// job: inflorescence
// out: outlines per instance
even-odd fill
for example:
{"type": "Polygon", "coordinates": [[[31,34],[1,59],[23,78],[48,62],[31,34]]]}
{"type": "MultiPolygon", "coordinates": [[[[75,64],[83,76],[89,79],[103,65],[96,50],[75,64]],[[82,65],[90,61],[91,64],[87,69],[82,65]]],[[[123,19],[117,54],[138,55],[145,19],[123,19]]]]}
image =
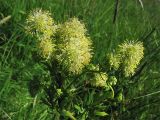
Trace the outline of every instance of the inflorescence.
{"type": "MultiPolygon", "coordinates": [[[[26,27],[25,27],[28,34],[30,34],[37,39],[37,48],[39,56],[46,60],[54,58],[55,59],[70,73],[75,75],[81,73],[84,67],[90,63],[92,56],[92,43],[90,39],[87,34],[87,30],[85,27],[85,25],[76,18],[69,19],[69,20],[62,24],[58,25],[57,26],[51,16],[50,12],[46,11],[42,11],[41,9],[36,9],[31,12],[27,18],[26,27]]],[[[132,76],[135,72],[135,70],[143,57],[144,53],[144,48],[142,42],[124,42],[123,44],[119,45],[117,50],[115,53],[111,53],[108,57],[109,57],[109,61],[110,67],[116,70],[120,70],[123,71],[124,76],[127,77],[132,76]]],[[[107,73],[103,72],[99,72],[100,73],[94,73],[94,77],[91,81],[91,85],[97,87],[105,87],[107,82],[106,83],[107,80],[110,85],[114,85],[117,83],[117,79],[113,76],[108,80],[108,77],[107,73]]],[[[93,70],[97,70],[99,71],[99,66],[95,66],[91,69],[93,70]]]]}
{"type": "Polygon", "coordinates": [[[139,64],[144,55],[144,50],[143,43],[141,42],[124,42],[124,43],[118,46],[118,50],[117,50],[116,54],[111,54],[109,60],[110,66],[115,69],[115,70],[120,69],[122,70],[126,78],[127,77],[132,76],[135,72],[135,70],[139,64]]]}
{"type": "Polygon", "coordinates": [[[53,20],[49,11],[42,11],[41,9],[38,9],[31,11],[29,15],[28,16],[26,23],[27,24],[26,29],[28,33],[34,36],[38,36],[38,37],[42,35],[42,36],[46,36],[49,37],[53,35],[54,35],[54,34],[56,30],[56,25],[54,24],[54,20],[53,20]]]}
{"type": "Polygon", "coordinates": [[[26,29],[27,33],[37,38],[38,41],[37,46],[39,55],[43,58],[47,60],[53,57],[58,60],[61,65],[61,62],[63,67],[68,69],[69,73],[76,74],[82,73],[82,69],[86,66],[85,65],[89,64],[92,57],[92,43],[90,39],[86,34],[87,31],[84,24],[81,23],[77,18],[73,18],[63,24],[57,25],[55,24],[53,18],[52,20],[51,14],[47,11],[43,11],[40,9],[36,9],[30,13],[27,19],[26,25],[26,29]],[[52,37],[57,36],[58,36],[56,40],[52,37]]]}
{"type": "Polygon", "coordinates": [[[89,64],[92,57],[91,50],[92,52],[92,46],[91,48],[92,43],[89,37],[87,36],[86,35],[86,30],[85,25],[80,22],[77,18],[73,18],[71,19],[60,26],[58,30],[59,39],[58,44],[59,54],[57,55],[57,59],[61,62],[63,61],[65,67],[67,67],[69,72],[75,74],[79,74],[85,66],[85,65],[89,64]]]}

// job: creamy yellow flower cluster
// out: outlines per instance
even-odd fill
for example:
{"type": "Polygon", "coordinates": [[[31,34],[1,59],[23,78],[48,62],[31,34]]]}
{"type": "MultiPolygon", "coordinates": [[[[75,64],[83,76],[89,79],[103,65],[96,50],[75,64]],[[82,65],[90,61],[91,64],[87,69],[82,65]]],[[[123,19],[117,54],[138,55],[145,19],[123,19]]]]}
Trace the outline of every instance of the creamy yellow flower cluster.
{"type": "Polygon", "coordinates": [[[100,87],[105,88],[107,85],[108,76],[107,73],[103,72],[100,71],[99,65],[95,65],[91,64],[89,66],[89,70],[93,71],[92,72],[90,77],[91,81],[90,79],[89,82],[92,86],[96,87],[100,87]]]}
{"type": "Polygon", "coordinates": [[[53,20],[49,11],[42,11],[41,9],[37,9],[32,11],[31,10],[30,14],[29,14],[26,22],[27,24],[26,28],[27,32],[31,34],[31,35],[35,35],[41,37],[45,36],[48,37],[52,36],[55,32],[56,30],[54,22],[54,20],[53,20]]]}
{"type": "MultiPolygon", "coordinates": [[[[84,24],[80,22],[77,18],[74,18],[70,19],[62,24],[56,25],[55,22],[48,11],[43,11],[40,9],[36,9],[31,12],[28,16],[26,23],[26,29],[27,33],[31,35],[37,39],[37,43],[38,53],[43,59],[47,60],[51,60],[55,59],[62,65],[64,69],[68,70],[69,73],[73,74],[77,74],[81,73],[83,68],[90,63],[92,56],[92,43],[90,39],[87,34],[87,29],[86,29],[84,24]]],[[[144,53],[144,48],[142,43],[140,42],[124,42],[123,44],[119,45],[117,50],[116,53],[114,53],[110,54],[109,58],[109,62],[110,66],[116,70],[122,70],[126,78],[134,74],[137,67],[143,57],[144,53]]],[[[94,76],[90,82],[91,85],[97,87],[106,87],[107,82],[111,85],[115,85],[117,81],[117,80],[114,76],[110,77],[104,72],[96,72],[92,74],[94,76]]],[[[91,70],[99,71],[99,66],[94,66],[94,64],[91,68],[91,70]]]]}
{"type": "Polygon", "coordinates": [[[28,16],[26,23],[27,25],[26,24],[26,29],[27,33],[28,33],[37,38],[38,40],[37,46],[38,48],[38,52],[41,57],[47,60],[50,59],[53,54],[53,53],[55,50],[55,46],[54,41],[52,37],[55,33],[56,29],[56,25],[55,25],[50,13],[47,11],[42,11],[41,9],[38,9],[31,11],[29,15],[28,16]]]}
{"type": "Polygon", "coordinates": [[[90,61],[92,57],[92,46],[91,48],[92,43],[90,39],[87,35],[87,31],[84,24],[81,23],[77,18],[73,18],[69,20],[62,24],[58,25],[55,24],[53,18],[52,20],[51,14],[47,11],[43,11],[40,9],[39,9],[32,11],[29,15],[26,23],[27,23],[26,27],[27,32],[38,39],[38,52],[42,58],[48,60],[48,59],[52,60],[52,58],[56,59],[64,68],[67,68],[70,73],[75,74],[79,74],[85,66],[85,65],[89,64],[90,61]]]}
{"type": "Polygon", "coordinates": [[[120,69],[122,70],[126,78],[127,77],[132,76],[135,72],[135,70],[139,64],[144,55],[144,50],[143,43],[141,42],[124,42],[123,44],[119,45],[117,50],[115,54],[111,54],[109,57],[109,62],[112,68],[116,69],[114,70],[120,69]]]}
{"type": "Polygon", "coordinates": [[[65,65],[69,70],[70,72],[75,73],[77,74],[81,72],[85,65],[89,64],[90,61],[92,57],[91,51],[92,51],[91,45],[92,45],[90,38],[86,36],[86,29],[84,25],[80,21],[79,22],[77,18],[74,18],[69,20],[60,26],[58,30],[59,36],[58,46],[59,48],[59,54],[57,55],[57,59],[65,64],[65,65]]]}
{"type": "Polygon", "coordinates": [[[90,81],[89,79],[89,84],[95,87],[105,88],[107,89],[109,88],[110,90],[110,87],[115,86],[117,83],[117,78],[114,76],[110,76],[105,72],[103,70],[103,73],[100,69],[99,65],[95,65],[91,64],[87,66],[89,67],[87,68],[91,71],[92,71],[90,76],[89,77],[90,81]]]}

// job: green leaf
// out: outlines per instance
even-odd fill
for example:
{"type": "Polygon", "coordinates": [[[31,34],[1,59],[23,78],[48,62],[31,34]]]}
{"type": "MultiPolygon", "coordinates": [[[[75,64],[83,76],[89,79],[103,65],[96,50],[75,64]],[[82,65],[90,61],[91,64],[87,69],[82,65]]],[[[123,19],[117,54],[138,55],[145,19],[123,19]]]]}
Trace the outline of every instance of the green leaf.
{"type": "Polygon", "coordinates": [[[76,119],[73,115],[73,113],[69,112],[71,111],[63,110],[62,113],[64,116],[68,117],[73,120],[77,120],[76,119]]]}
{"type": "Polygon", "coordinates": [[[74,105],[75,109],[79,110],[78,111],[78,112],[83,113],[84,111],[84,109],[77,105],[74,105]]]}
{"type": "Polygon", "coordinates": [[[102,116],[103,117],[109,115],[108,113],[104,112],[96,111],[95,114],[97,116],[102,116]]]}

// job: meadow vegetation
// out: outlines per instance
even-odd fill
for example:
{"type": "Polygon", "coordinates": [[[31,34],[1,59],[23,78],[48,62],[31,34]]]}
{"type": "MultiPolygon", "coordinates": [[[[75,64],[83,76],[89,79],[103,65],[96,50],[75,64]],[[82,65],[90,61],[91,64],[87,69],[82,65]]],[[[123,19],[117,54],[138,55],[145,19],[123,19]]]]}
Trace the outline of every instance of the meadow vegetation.
{"type": "Polygon", "coordinates": [[[80,120],[133,120],[160,120],[160,114],[160,45],[160,18],[159,14],[160,10],[160,2],[157,0],[152,1],[148,0],[143,1],[139,0],[120,0],[116,12],[115,7],[115,1],[109,0],[20,0],[0,0],[0,91],[0,119],[5,120],[80,120]]]}

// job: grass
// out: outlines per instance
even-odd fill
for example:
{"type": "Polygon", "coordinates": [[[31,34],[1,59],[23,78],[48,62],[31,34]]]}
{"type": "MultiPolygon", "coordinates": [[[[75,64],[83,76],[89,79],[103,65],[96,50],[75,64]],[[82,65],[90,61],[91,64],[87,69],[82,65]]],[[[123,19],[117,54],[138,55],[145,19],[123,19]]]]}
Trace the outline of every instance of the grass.
{"type": "Polygon", "coordinates": [[[113,15],[115,7],[115,1],[107,0],[44,0],[43,2],[39,0],[0,0],[0,19],[1,19],[11,14],[11,19],[4,24],[0,25],[0,54],[1,58],[0,65],[0,119],[5,120],[21,120],[25,119],[32,120],[50,120],[53,116],[47,112],[47,106],[41,104],[37,99],[41,96],[41,91],[37,94],[35,93],[31,96],[30,94],[37,85],[38,83],[30,83],[34,79],[40,80],[49,78],[44,66],[34,59],[32,58],[36,57],[32,52],[33,47],[32,44],[32,40],[23,33],[23,27],[27,15],[33,8],[41,8],[49,10],[53,14],[53,18],[59,23],[63,22],[72,17],[77,17],[84,22],[88,29],[88,33],[93,41],[94,47],[94,53],[93,63],[101,63],[105,58],[106,54],[112,52],[116,46],[126,40],[139,40],[144,42],[145,50],[145,57],[142,62],[145,66],[141,73],[141,78],[136,77],[132,78],[137,82],[128,90],[127,96],[131,103],[127,108],[128,112],[122,114],[119,119],[138,120],[149,120],[153,119],[156,120],[160,119],[160,107],[159,109],[160,101],[159,93],[155,94],[151,94],[160,90],[159,61],[160,56],[159,47],[160,38],[159,19],[160,3],[155,1],[144,1],[144,10],[138,1],[134,0],[121,0],[119,6],[117,18],[115,24],[113,24],[113,15]],[[33,88],[29,88],[31,84],[33,88]],[[143,97],[136,98],[140,96],[143,97]]]}

